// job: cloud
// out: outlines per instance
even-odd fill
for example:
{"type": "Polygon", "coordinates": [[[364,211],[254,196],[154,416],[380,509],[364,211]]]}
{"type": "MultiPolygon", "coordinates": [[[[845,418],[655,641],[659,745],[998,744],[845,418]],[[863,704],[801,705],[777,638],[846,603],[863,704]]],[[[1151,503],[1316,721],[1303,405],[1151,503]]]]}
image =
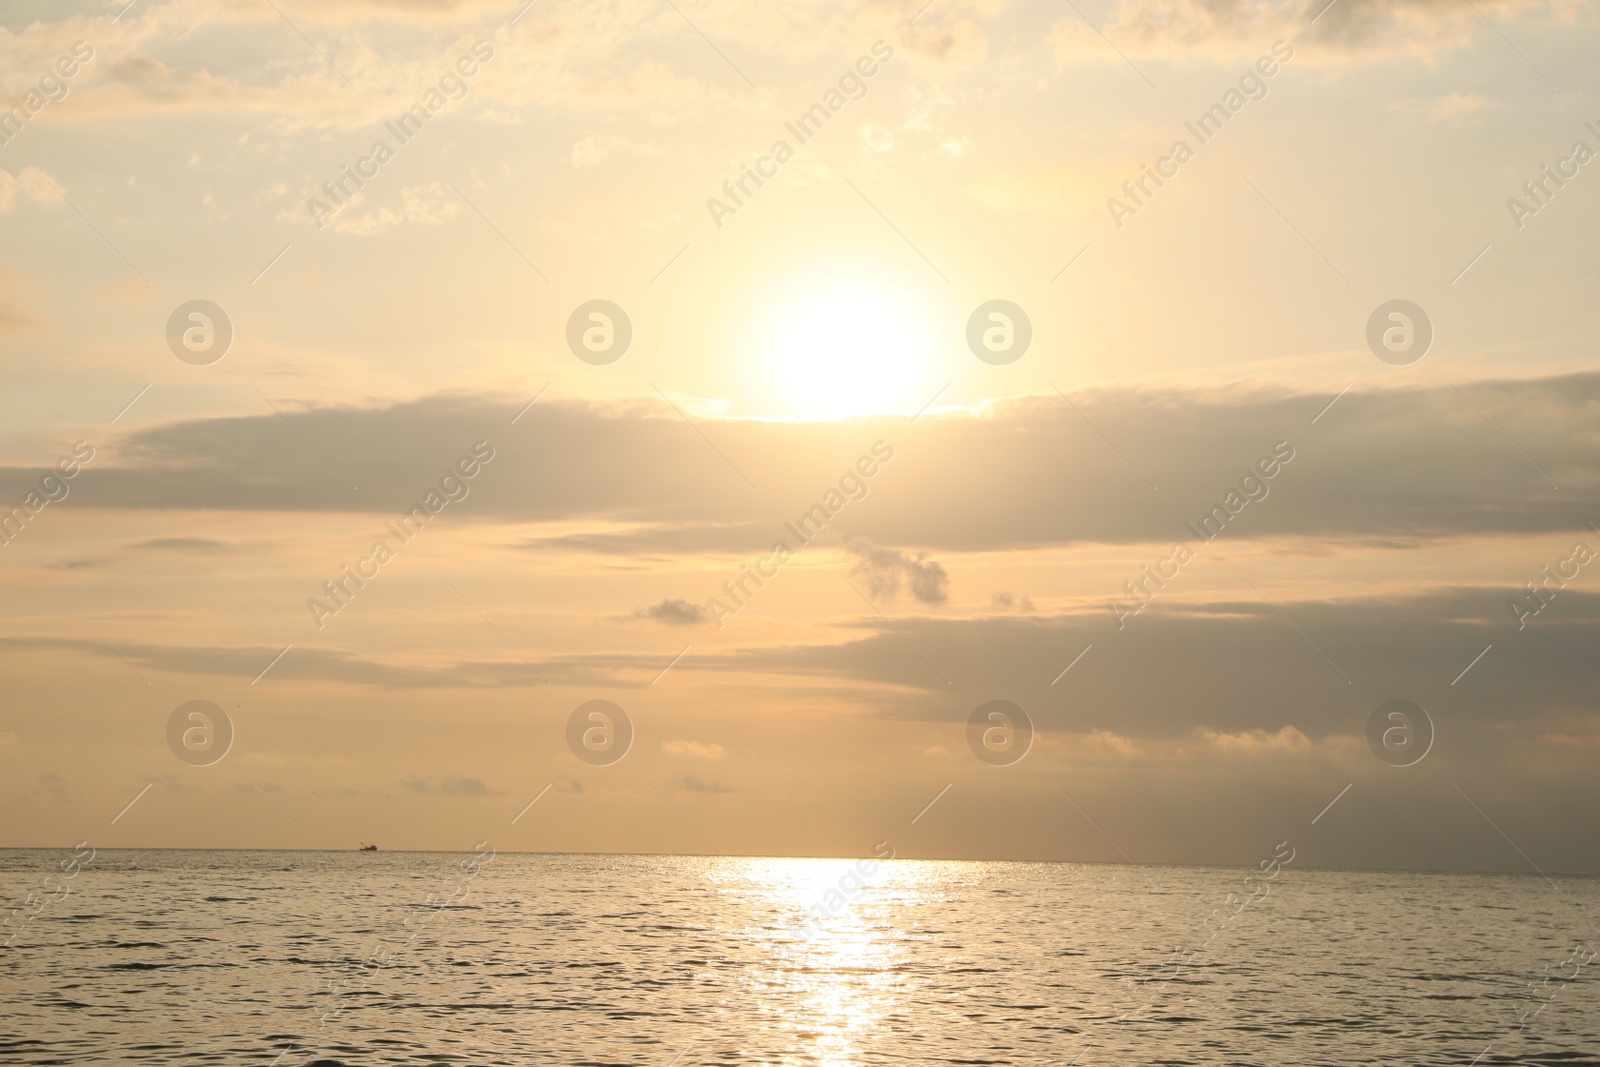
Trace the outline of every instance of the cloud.
{"type": "Polygon", "coordinates": [[[1226,750],[1251,753],[1272,752],[1305,752],[1314,747],[1306,735],[1292,725],[1285,725],[1274,734],[1261,729],[1254,729],[1232,734],[1211,730],[1203,730],[1201,735],[1209,745],[1226,750]]]}
{"type": "MultiPolygon", "coordinates": [[[[385,201],[374,207],[362,208],[370,201],[367,192],[360,192],[330,216],[323,215],[326,229],[346,235],[368,237],[384,233],[398,226],[411,223],[438,226],[459,212],[461,203],[438,181],[423,185],[401,186],[396,194],[391,192],[385,201]]],[[[316,227],[315,215],[301,201],[281,209],[277,217],[281,221],[316,227]]],[[[310,195],[333,207],[318,190],[310,195]]],[[[375,187],[374,197],[384,197],[382,187],[375,187]]]]}
{"type": "Polygon", "coordinates": [[[897,597],[903,581],[917,601],[926,604],[943,604],[948,598],[948,576],[940,564],[926,559],[925,552],[913,558],[898,550],[874,545],[865,538],[854,538],[845,547],[859,559],[851,573],[853,577],[864,583],[873,599],[897,597]]]}
{"type": "MultiPolygon", "coordinates": [[[[1364,736],[1367,719],[1382,701],[1399,697],[1447,710],[1451,751],[1465,756],[1504,753],[1511,743],[1579,754],[1599,731],[1585,714],[1600,703],[1600,677],[1590,668],[1594,635],[1600,631],[1600,592],[1582,590],[1579,578],[1522,631],[1506,604],[1520,586],[1447,586],[1404,596],[1387,587],[1336,599],[1296,598],[1266,585],[1272,607],[1248,591],[1241,597],[1196,592],[1190,600],[1159,601],[1121,631],[1099,603],[1049,616],[903,617],[889,625],[862,606],[842,635],[805,644],[731,648],[685,658],[674,670],[758,680],[775,694],[795,692],[802,682],[830,684],[851,713],[883,719],[943,723],[951,730],[944,746],[961,752],[964,723],[974,708],[1000,691],[1024,706],[1045,735],[1079,735],[1118,757],[1136,755],[1154,740],[1239,754],[1313,752],[1327,756],[1332,739],[1364,736]],[[1457,687],[1449,684],[1490,643],[1493,647],[1457,687]],[[1051,684],[1082,651],[1070,674],[1051,684]]],[[[318,680],[394,688],[515,689],[542,682],[525,663],[516,662],[377,660],[342,651],[293,649],[273,670],[274,684],[318,680]]],[[[118,638],[118,648],[143,669],[250,679],[282,648],[227,649],[143,645],[118,638]]],[[[557,685],[646,687],[660,669],[659,656],[612,656],[543,661],[539,666],[557,685]]],[[[42,651],[62,651],[121,664],[117,651],[91,633],[83,638],[16,637],[0,640],[0,651],[43,662],[42,651]]],[[[677,737],[662,745],[663,753],[680,758],[719,759],[718,743],[677,737]]],[[[408,791],[430,792],[430,783],[415,775],[401,783],[408,791]]]]}
{"type": "Polygon", "coordinates": [[[715,743],[705,743],[689,740],[674,740],[662,742],[661,747],[664,752],[675,755],[685,755],[708,759],[720,758],[726,751],[722,745],[715,743]]]}
{"type": "Polygon", "coordinates": [[[765,551],[774,535],[773,524],[769,522],[646,524],[617,529],[598,528],[586,531],[539,537],[520,542],[514,547],[540,553],[561,550],[612,555],[662,555],[719,552],[735,554],[765,551]]]}
{"type": "Polygon", "coordinates": [[[127,55],[110,64],[107,71],[110,80],[127,86],[147,101],[156,102],[171,102],[181,100],[189,96],[196,77],[193,73],[176,70],[155,59],[139,55],[127,55]]]}
{"type": "MultiPolygon", "coordinates": [[[[437,793],[448,796],[464,796],[477,797],[506,795],[501,791],[490,787],[479,778],[462,776],[442,780],[437,787],[437,793]]],[[[400,784],[410,792],[429,793],[435,791],[428,781],[415,774],[402,779],[400,784]]]]}
{"type": "Polygon", "coordinates": [[[488,14],[504,14],[509,10],[503,0],[339,0],[339,2],[321,4],[308,11],[308,15],[334,21],[345,19],[403,18],[409,20],[435,18],[455,20],[465,16],[479,17],[488,14]]]}
{"type": "Polygon", "coordinates": [[[1391,107],[1395,110],[1405,113],[1418,114],[1437,121],[1443,121],[1475,114],[1488,108],[1502,106],[1477,93],[1463,93],[1458,90],[1442,96],[1430,99],[1398,102],[1391,107]]]}
{"type": "Polygon", "coordinates": [[[1138,743],[1109,730],[1098,729],[1090,732],[1086,740],[1088,745],[1123,756],[1134,756],[1142,754],[1142,750],[1138,743]]]}
{"type": "Polygon", "coordinates": [[[231,547],[225,542],[213,539],[186,537],[159,537],[133,543],[128,547],[137,550],[186,553],[219,551],[231,547]]]}
{"type": "MultiPolygon", "coordinates": [[[[1548,13],[1558,20],[1569,21],[1589,6],[1585,0],[1497,0],[1469,6],[1467,10],[1449,0],[1344,0],[1317,20],[1318,39],[1328,50],[1361,56],[1429,55],[1444,50],[1469,46],[1482,35],[1494,32],[1485,22],[1491,15],[1502,25],[1524,14],[1548,13]]],[[[1312,16],[1312,6],[1320,10],[1324,0],[1306,0],[1290,8],[1298,8],[1297,15],[1312,16]]],[[[1194,4],[1205,0],[1188,0],[1194,4]]]]}
{"type": "MultiPolygon", "coordinates": [[[[1268,484],[1269,494],[1231,521],[1222,538],[1434,538],[1584,529],[1600,482],[1600,440],[1591,413],[1600,403],[1600,372],[1519,381],[1494,381],[1350,391],[1312,428],[1310,422],[1332,397],[1274,388],[1238,389],[1118,387],[1080,393],[1073,400],[1088,422],[1058,397],[1026,397],[974,414],[929,415],[908,428],[904,420],[864,419],[840,424],[720,421],[717,442],[759,482],[796,488],[769,499],[704,466],[705,442],[664,404],[541,401],[541,418],[499,433],[527,398],[445,395],[381,407],[298,407],[288,398],[275,398],[305,434],[362,488],[352,488],[276,414],[192,419],[126,431],[73,484],[75,507],[399,514],[421,497],[445,465],[487,434],[499,457],[481,470],[459,512],[463,521],[563,522],[525,545],[619,554],[715,553],[753,560],[786,534],[783,528],[867,441],[882,437],[897,448],[880,477],[894,477],[896,493],[834,520],[841,536],[935,552],[1072,544],[1170,541],[1237,486],[1242,473],[1281,440],[1297,453],[1268,484]],[[1483,420],[1485,414],[1563,490],[1556,492],[1483,420]],[[1153,493],[1127,463],[1129,459],[1163,488],[1153,493]],[[1127,460],[1110,449],[1095,427],[1117,441],[1127,460]]],[[[923,595],[938,595],[938,564],[886,562],[885,579],[918,577],[923,595]]],[[[39,476],[32,467],[0,467],[0,501],[22,499],[39,476]]]]}
{"type": "Polygon", "coordinates": [[[1536,738],[1540,743],[1564,748],[1583,749],[1600,747],[1600,733],[1579,735],[1570,733],[1539,733],[1536,738]]]}
{"type": "Polygon", "coordinates": [[[1008,611],[1014,608],[1025,613],[1030,613],[1036,610],[1035,606],[1031,599],[1027,597],[1018,598],[1008,591],[995,592],[991,597],[991,605],[1008,611]]]}
{"type": "MultiPolygon", "coordinates": [[[[414,104],[420,86],[432,84],[476,41],[493,45],[496,55],[471,82],[469,101],[488,122],[520,122],[530,110],[556,119],[646,107],[664,122],[744,105],[718,77],[707,78],[700,55],[686,52],[695,32],[673,9],[636,0],[585,0],[553,16],[548,5],[534,5],[513,28],[506,24],[517,9],[500,0],[434,3],[377,0],[309,5],[295,11],[291,28],[272,4],[188,0],[177,4],[143,0],[113,27],[105,17],[70,16],[49,22],[36,21],[15,36],[0,34],[0,84],[24,92],[77,37],[95,45],[94,77],[80,75],[59,121],[98,122],[190,115],[229,115],[236,122],[257,118],[279,133],[338,130],[350,132],[366,149],[384,121],[414,104]],[[237,61],[238,49],[264,41],[283,46],[271,63],[237,61]],[[298,31],[317,43],[308,49],[298,31]]],[[[695,21],[736,54],[789,40],[787,51],[834,56],[845,46],[853,51],[875,21],[870,11],[845,21],[826,12],[702,12],[695,21]]]]}
{"type": "MultiPolygon", "coordinates": [[[[541,660],[537,667],[508,652],[504,659],[466,659],[423,665],[404,655],[388,661],[336,648],[295,647],[271,668],[273,679],[315,681],[388,688],[497,688],[549,682],[557,685],[631,687],[644,688],[661,672],[659,653],[596,653],[541,660]]],[[[282,651],[282,647],[240,646],[158,645],[121,640],[116,647],[140,666],[160,671],[219,677],[254,677],[282,651]]],[[[0,649],[54,650],[96,656],[117,656],[117,652],[96,639],[29,637],[0,637],[0,649]]],[[[465,616],[472,610],[463,604],[460,610],[465,616]]]]}
{"type": "Polygon", "coordinates": [[[457,777],[443,780],[439,786],[439,792],[445,795],[454,796],[471,796],[475,797],[504,795],[501,791],[493,789],[481,780],[475,777],[457,777]]]}
{"type": "MultiPolygon", "coordinates": [[[[440,471],[495,425],[505,426],[527,400],[441,396],[384,407],[310,407],[294,415],[296,425],[362,487],[358,495],[278,416],[186,420],[135,432],[118,447],[120,468],[102,467],[100,506],[392,512],[406,511],[431,486],[440,471]]],[[[462,511],[533,519],[609,515],[615,521],[635,516],[656,521],[712,521],[743,494],[697,475],[700,465],[689,462],[703,442],[663,404],[659,415],[631,404],[602,408],[580,403],[545,402],[539,419],[487,438],[505,454],[469,483],[472,495],[462,511]],[[511,503],[535,482],[545,484],[550,505],[511,503]],[[545,449],[596,448],[587,458],[546,453],[545,449]]],[[[38,474],[31,467],[0,468],[0,491],[20,497],[38,474]]],[[[75,497],[89,484],[90,468],[77,478],[75,497]]],[[[279,405],[294,414],[293,400],[278,397],[279,405]]]]}
{"type": "Polygon", "coordinates": [[[1519,631],[1507,601],[1521,589],[1504,587],[1442,587],[1405,596],[1387,589],[1335,599],[1283,599],[1270,587],[1273,607],[1246,590],[1245,599],[1213,595],[1155,605],[1120,632],[1108,610],[1096,605],[1050,617],[943,618],[927,615],[885,621],[865,615],[856,625],[866,636],[834,643],[738,650],[696,658],[691,670],[752,673],[777,678],[853,681],[869,689],[861,699],[878,717],[961,724],[980,703],[1003,691],[1023,706],[1045,733],[1108,730],[1133,741],[1202,739],[1218,748],[1295,751],[1303,738],[1320,746],[1332,737],[1364,736],[1368,715],[1387,698],[1413,699],[1425,706],[1448,699],[1453,745],[1488,752],[1507,743],[1490,726],[1507,723],[1527,742],[1537,733],[1583,736],[1597,731],[1572,728],[1572,711],[1600,704],[1600,677],[1586,667],[1593,635],[1600,627],[1600,593],[1567,588],[1528,629],[1519,631]],[[1491,642],[1494,648],[1459,687],[1449,684],[1491,642]],[[1092,644],[1064,680],[1052,686],[1061,669],[1092,644]],[[1343,676],[1350,676],[1367,696],[1355,696],[1343,676]],[[1063,686],[1071,695],[1073,711],[1061,707],[1063,686]]]}
{"type": "Polygon", "coordinates": [[[36,780],[40,787],[50,793],[59,795],[65,792],[67,787],[66,779],[57,772],[49,771],[37,775],[36,780]]]}
{"type": "Polygon", "coordinates": [[[705,613],[702,607],[683,599],[671,598],[662,601],[646,609],[641,609],[634,612],[634,617],[649,619],[673,626],[686,626],[699,624],[705,620],[705,613]]]}
{"type": "MultiPolygon", "coordinates": [[[[0,168],[0,213],[8,212],[21,203],[60,203],[61,199],[52,187],[50,176],[40,167],[23,167],[15,176],[0,168]]],[[[61,182],[55,182],[56,187],[60,187],[61,182]]]]}
{"type": "Polygon", "coordinates": [[[691,775],[681,779],[681,785],[686,791],[705,794],[727,794],[735,792],[732,788],[713,781],[709,783],[691,775]]]}
{"type": "MultiPolygon", "coordinates": [[[[1341,65],[1404,58],[1427,58],[1451,49],[1469,46],[1486,32],[1484,17],[1470,5],[1441,0],[1313,0],[1119,0],[1099,30],[1122,51],[1180,61],[1229,61],[1266,50],[1274,40],[1287,40],[1307,57],[1296,61],[1341,65]]],[[[1052,28],[1051,41],[1059,58],[1117,60],[1094,29],[1075,16],[1063,18],[1052,28]]],[[[1477,5],[1501,22],[1530,13],[1547,13],[1568,21],[1587,6],[1582,0],[1498,0],[1477,5]]]]}
{"type": "Polygon", "coordinates": [[[925,23],[908,24],[902,35],[902,46],[910,56],[946,69],[972,70],[983,67],[988,58],[988,40],[981,28],[969,19],[958,19],[953,21],[930,20],[925,23]]]}

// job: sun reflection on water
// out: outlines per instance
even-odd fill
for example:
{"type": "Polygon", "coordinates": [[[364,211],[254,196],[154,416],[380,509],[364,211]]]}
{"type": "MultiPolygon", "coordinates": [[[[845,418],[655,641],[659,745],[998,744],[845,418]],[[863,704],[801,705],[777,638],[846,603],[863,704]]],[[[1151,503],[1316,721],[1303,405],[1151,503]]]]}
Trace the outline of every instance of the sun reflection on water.
{"type": "Polygon", "coordinates": [[[749,860],[740,873],[755,897],[766,901],[769,926],[760,932],[769,950],[748,976],[756,1010],[777,1016],[779,1027],[791,1034],[790,1052],[781,1063],[844,1067],[862,1062],[864,1051],[904,1021],[893,1017],[902,1014],[911,1000],[910,958],[905,945],[906,907],[919,901],[929,877],[920,864],[906,861],[782,859],[749,860]]]}

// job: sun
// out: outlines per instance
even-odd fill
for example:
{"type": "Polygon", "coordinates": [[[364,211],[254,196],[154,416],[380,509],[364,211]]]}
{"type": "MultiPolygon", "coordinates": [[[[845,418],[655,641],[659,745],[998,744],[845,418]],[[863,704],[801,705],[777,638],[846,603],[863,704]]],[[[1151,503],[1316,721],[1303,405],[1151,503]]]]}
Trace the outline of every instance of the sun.
{"type": "Polygon", "coordinates": [[[937,309],[911,289],[888,280],[881,274],[862,270],[819,270],[771,293],[751,318],[747,351],[759,367],[759,385],[768,411],[781,417],[812,420],[835,420],[886,413],[915,413],[938,387],[937,374],[947,361],[948,344],[939,337],[937,309]]]}

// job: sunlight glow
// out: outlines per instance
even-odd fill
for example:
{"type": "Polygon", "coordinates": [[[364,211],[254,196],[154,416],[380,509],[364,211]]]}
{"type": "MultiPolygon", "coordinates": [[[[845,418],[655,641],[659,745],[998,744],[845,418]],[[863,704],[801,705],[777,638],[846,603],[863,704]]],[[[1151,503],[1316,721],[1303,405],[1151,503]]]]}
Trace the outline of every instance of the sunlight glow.
{"type": "Polygon", "coordinates": [[[761,309],[751,325],[753,354],[760,363],[773,412],[792,418],[827,420],[885,413],[914,413],[940,383],[934,380],[948,358],[938,337],[934,313],[911,293],[870,272],[835,272],[813,276],[780,292],[761,309]]]}
{"type": "Polygon", "coordinates": [[[918,994],[923,981],[907,975],[908,957],[902,934],[903,908],[925,900],[931,881],[927,866],[903,861],[788,859],[741,860],[742,885],[768,901],[774,919],[772,926],[747,934],[766,942],[768,957],[748,970],[749,1000],[758,1010],[783,1012],[782,1028],[790,1033],[791,1055],[776,1061],[786,1067],[852,1067],[867,1061],[883,1036],[888,1020],[895,1019],[918,994]],[[806,924],[808,913],[819,921],[806,924]]]}

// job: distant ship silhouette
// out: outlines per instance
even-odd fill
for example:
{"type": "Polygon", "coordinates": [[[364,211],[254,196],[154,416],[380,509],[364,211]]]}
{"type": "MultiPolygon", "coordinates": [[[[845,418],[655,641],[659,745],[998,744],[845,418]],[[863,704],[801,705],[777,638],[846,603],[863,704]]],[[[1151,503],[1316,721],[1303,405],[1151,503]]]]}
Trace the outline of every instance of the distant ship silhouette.
{"type": "Polygon", "coordinates": [[[362,844],[358,851],[377,851],[379,847],[375,844],[362,844]]]}

